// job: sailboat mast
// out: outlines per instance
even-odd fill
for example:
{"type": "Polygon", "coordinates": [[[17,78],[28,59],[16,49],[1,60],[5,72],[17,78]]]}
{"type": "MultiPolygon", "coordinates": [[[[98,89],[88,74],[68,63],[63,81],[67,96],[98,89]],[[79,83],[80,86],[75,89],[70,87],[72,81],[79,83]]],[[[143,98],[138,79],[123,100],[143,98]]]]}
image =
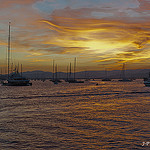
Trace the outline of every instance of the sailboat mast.
{"type": "Polygon", "coordinates": [[[74,79],[75,81],[75,77],[76,67],[76,59],[75,57],[74,64],[74,79]]]}
{"type": "Polygon", "coordinates": [[[11,73],[13,73],[13,63],[11,63],[11,73]]]}
{"type": "Polygon", "coordinates": [[[67,66],[67,82],[68,80],[68,64],[67,66]]]}
{"type": "Polygon", "coordinates": [[[70,68],[69,79],[71,79],[71,62],[70,64],[70,68]]]}
{"type": "Polygon", "coordinates": [[[57,65],[56,63],[55,70],[55,79],[57,82],[57,65]]]}
{"type": "Polygon", "coordinates": [[[18,61],[17,73],[19,73],[19,63],[18,61]]]}
{"type": "Polygon", "coordinates": [[[122,74],[123,79],[127,78],[125,76],[125,63],[123,63],[122,74]]]}
{"type": "Polygon", "coordinates": [[[54,59],[53,62],[53,75],[52,80],[54,80],[54,59]]]}
{"type": "Polygon", "coordinates": [[[10,23],[12,22],[9,22],[9,30],[8,43],[8,80],[9,78],[9,72],[10,60],[10,23]]]}
{"type": "Polygon", "coordinates": [[[21,78],[22,76],[22,63],[21,65],[21,78]]]}

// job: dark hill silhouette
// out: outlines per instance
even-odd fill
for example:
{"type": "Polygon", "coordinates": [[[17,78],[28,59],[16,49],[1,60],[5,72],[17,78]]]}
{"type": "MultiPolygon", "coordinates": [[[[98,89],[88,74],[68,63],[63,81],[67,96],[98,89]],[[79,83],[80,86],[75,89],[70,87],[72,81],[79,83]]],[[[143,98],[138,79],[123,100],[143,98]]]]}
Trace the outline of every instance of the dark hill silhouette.
{"type": "MultiPolygon", "coordinates": [[[[89,78],[92,79],[94,78],[101,79],[105,77],[105,71],[82,71],[80,72],[76,72],[76,78],[80,78],[84,79],[87,78],[85,79],[89,78]]],[[[128,78],[137,79],[144,78],[148,77],[148,75],[150,71],[150,69],[138,69],[134,70],[126,70],[126,77],[128,78]]],[[[23,76],[24,76],[31,79],[34,78],[52,78],[52,74],[54,73],[50,72],[46,72],[38,70],[34,71],[31,71],[23,72],[23,76]]],[[[113,71],[108,71],[107,74],[108,74],[108,78],[115,79],[119,79],[121,74],[121,70],[111,70],[113,71]]],[[[67,77],[67,73],[63,72],[57,72],[58,79],[59,78],[65,79],[67,77]]]]}

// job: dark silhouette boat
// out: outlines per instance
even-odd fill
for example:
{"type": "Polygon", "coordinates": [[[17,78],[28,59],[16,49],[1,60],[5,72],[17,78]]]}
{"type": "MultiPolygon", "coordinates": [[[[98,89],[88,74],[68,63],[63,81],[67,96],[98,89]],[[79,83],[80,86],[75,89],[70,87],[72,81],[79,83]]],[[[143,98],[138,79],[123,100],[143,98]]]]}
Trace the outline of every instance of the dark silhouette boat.
{"type": "Polygon", "coordinates": [[[33,84],[29,82],[31,81],[29,80],[24,77],[22,77],[20,73],[13,72],[9,77],[9,79],[5,82],[1,83],[4,85],[9,86],[30,86],[33,84]]]}
{"type": "Polygon", "coordinates": [[[125,73],[125,64],[124,62],[122,69],[122,79],[121,79],[117,81],[124,82],[130,82],[134,80],[126,78],[125,73]]]}
{"type": "Polygon", "coordinates": [[[105,78],[102,79],[102,81],[112,81],[110,80],[112,79],[108,78],[107,71],[105,68],[105,78]]]}
{"type": "Polygon", "coordinates": [[[16,70],[10,74],[9,69],[10,69],[9,64],[10,66],[10,21],[9,23],[9,30],[8,45],[8,78],[7,80],[2,82],[2,85],[7,86],[30,86],[33,84],[29,82],[31,81],[29,80],[24,77],[22,77],[22,64],[21,67],[21,75],[19,72],[19,67],[14,69],[16,70]]]}
{"type": "Polygon", "coordinates": [[[53,76],[51,80],[49,81],[51,81],[55,84],[57,84],[61,82],[62,82],[59,78],[58,80],[57,73],[57,63],[54,69],[54,59],[53,61],[53,76]],[[54,72],[55,70],[55,74],[54,72]]]}
{"type": "Polygon", "coordinates": [[[111,81],[111,79],[109,78],[106,78],[102,79],[102,81],[111,81]]]}
{"type": "Polygon", "coordinates": [[[67,73],[67,78],[66,82],[71,83],[84,83],[84,81],[78,80],[76,80],[76,75],[75,77],[76,74],[75,75],[76,71],[76,59],[75,57],[74,64],[74,77],[72,79],[71,77],[71,73],[72,75],[71,70],[71,62],[70,65],[70,69],[69,78],[68,75],[68,70],[67,73]]]}

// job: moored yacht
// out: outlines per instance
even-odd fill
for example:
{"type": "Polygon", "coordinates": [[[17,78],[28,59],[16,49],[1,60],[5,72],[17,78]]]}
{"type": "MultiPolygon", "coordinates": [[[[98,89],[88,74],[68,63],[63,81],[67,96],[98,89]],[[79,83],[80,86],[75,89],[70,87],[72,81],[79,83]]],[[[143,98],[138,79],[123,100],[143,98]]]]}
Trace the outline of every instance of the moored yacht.
{"type": "Polygon", "coordinates": [[[53,61],[53,76],[51,80],[49,81],[51,81],[55,84],[59,84],[57,83],[62,82],[59,78],[58,80],[57,73],[57,63],[54,69],[54,59],[53,61]],[[54,72],[55,70],[55,74],[54,72]]]}
{"type": "Polygon", "coordinates": [[[7,80],[2,82],[2,85],[9,86],[29,86],[33,84],[29,82],[31,81],[27,79],[23,77],[22,76],[22,65],[21,68],[21,75],[19,72],[19,67],[14,69],[16,70],[15,71],[11,73],[10,72],[10,66],[9,68],[10,62],[10,21],[9,24],[9,29],[8,44],[8,76],[7,80]]]}
{"type": "Polygon", "coordinates": [[[75,57],[74,64],[74,77],[72,79],[71,77],[71,73],[72,75],[71,70],[71,62],[70,64],[70,68],[69,79],[68,76],[68,70],[67,73],[67,78],[66,82],[71,83],[84,83],[84,81],[82,81],[76,80],[76,75],[75,77],[76,70],[76,59],[75,57]]]}
{"type": "Polygon", "coordinates": [[[14,72],[11,74],[10,75],[6,82],[3,82],[2,85],[11,86],[30,86],[33,84],[29,82],[31,81],[27,79],[26,78],[21,76],[21,74],[17,72],[14,72]]]}
{"type": "Polygon", "coordinates": [[[109,79],[107,73],[107,69],[105,69],[105,78],[102,79],[102,81],[111,81],[110,77],[109,79]]]}
{"type": "Polygon", "coordinates": [[[122,79],[121,79],[117,81],[124,82],[130,82],[134,80],[126,78],[125,73],[125,64],[124,62],[122,69],[122,79]]]}

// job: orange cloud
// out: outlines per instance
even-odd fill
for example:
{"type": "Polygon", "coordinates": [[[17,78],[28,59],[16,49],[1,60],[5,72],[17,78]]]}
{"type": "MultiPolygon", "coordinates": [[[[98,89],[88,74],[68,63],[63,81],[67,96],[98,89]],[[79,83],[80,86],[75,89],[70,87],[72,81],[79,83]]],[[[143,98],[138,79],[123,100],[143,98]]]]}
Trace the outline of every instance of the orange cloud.
{"type": "MultiPolygon", "coordinates": [[[[12,2],[11,0],[7,0],[2,3],[1,7],[0,19],[4,22],[8,21],[10,17],[12,21],[12,32],[11,45],[12,51],[16,52],[22,52],[27,58],[31,58],[38,57],[38,60],[35,59],[34,61],[40,61],[44,63],[44,56],[46,61],[47,60],[46,56],[59,58],[64,57],[84,57],[85,64],[88,62],[89,65],[96,65],[110,64],[110,66],[115,66],[123,62],[137,62],[143,59],[148,59],[149,55],[147,52],[149,50],[150,40],[150,25],[149,16],[145,14],[145,17],[130,17],[129,11],[138,13],[138,14],[142,15],[142,9],[146,13],[149,9],[149,2],[145,0],[139,0],[139,7],[127,9],[121,12],[115,8],[111,7],[98,7],[80,8],[72,9],[71,7],[67,7],[63,9],[58,9],[53,11],[51,15],[43,13],[34,8],[32,4],[41,0],[29,0],[25,1],[15,0],[12,2]],[[4,10],[9,7],[11,7],[8,12],[4,10]],[[102,13],[104,13],[104,17],[98,16],[102,13]],[[107,18],[107,14],[112,14],[107,18]],[[50,19],[46,19],[49,17],[50,19]]],[[[5,45],[6,46],[5,42],[1,42],[0,45],[5,45]]],[[[5,29],[6,32],[5,37],[7,35],[8,29],[5,29]]],[[[0,41],[5,41],[3,37],[0,41]]]]}
{"type": "MultiPolygon", "coordinates": [[[[90,48],[96,49],[96,45],[98,49],[103,49],[102,42],[105,48],[109,49],[110,47],[112,48],[115,44],[114,48],[116,47],[121,48],[129,45],[129,44],[133,46],[134,48],[134,44],[137,45],[137,49],[138,48],[145,45],[150,42],[149,41],[149,32],[147,26],[147,24],[137,24],[133,23],[133,24],[124,22],[103,20],[93,19],[77,19],[70,21],[69,22],[67,26],[61,26],[62,22],[57,19],[57,22],[53,23],[52,24],[53,20],[51,21],[44,20],[43,22],[48,24],[49,25],[51,30],[55,30],[61,34],[57,36],[58,37],[61,44],[60,38],[63,42],[65,41],[61,39],[65,39],[67,38],[68,46],[71,43],[75,42],[75,44],[85,47],[86,44],[90,48]]],[[[73,48],[75,45],[71,44],[73,48]]]]}

